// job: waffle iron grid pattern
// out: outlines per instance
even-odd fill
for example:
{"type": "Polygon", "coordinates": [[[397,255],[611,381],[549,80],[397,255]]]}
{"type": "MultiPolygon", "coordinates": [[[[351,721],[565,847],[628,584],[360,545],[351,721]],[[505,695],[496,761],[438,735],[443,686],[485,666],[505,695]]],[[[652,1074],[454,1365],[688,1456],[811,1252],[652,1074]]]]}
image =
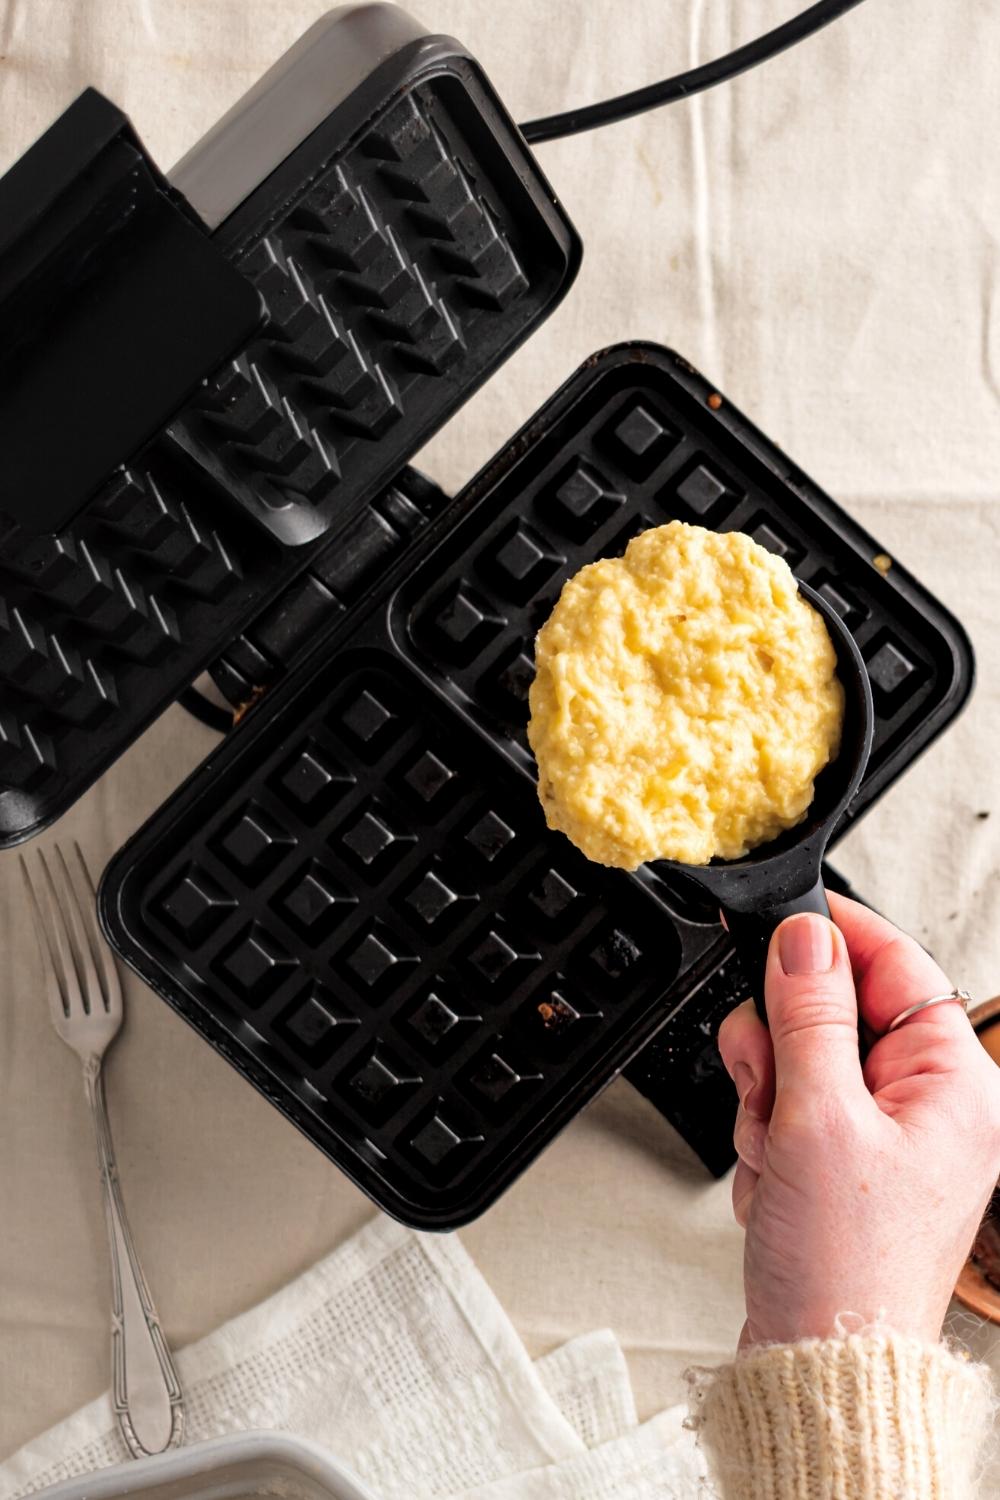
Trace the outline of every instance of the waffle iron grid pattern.
{"type": "MultiPolygon", "coordinates": [[[[836,603],[855,631],[873,679],[877,726],[869,780],[891,779],[965,688],[955,632],[933,602],[892,585],[873,568],[869,541],[828,500],[805,505],[712,415],[698,386],[653,361],[635,362],[612,350],[598,370],[579,376],[508,450],[412,547],[417,557],[339,623],[318,651],[242,727],[211,778],[199,774],[111,866],[103,913],[126,956],[383,1206],[420,1226],[450,1227],[481,1211],[565,1121],[648,1041],[680,1002],[698,1007],[698,987],[727,957],[715,914],[646,867],[634,877],[592,866],[543,824],[524,738],[533,639],[566,578],[595,557],[621,552],[634,532],[673,517],[748,530],[836,603]],[[472,829],[493,842],[487,862],[472,829]]],[[[713,1028],[734,997],[729,967],[697,1034],[710,1073],[713,1028]]],[[[654,1090],[671,1069],[650,1066],[638,1086],[654,1090]]]]}
{"type": "Polygon", "coordinates": [[[289,503],[308,512],[307,525],[330,524],[342,502],[341,493],[376,442],[391,446],[412,405],[433,407],[439,400],[433,383],[491,339],[478,328],[486,315],[504,313],[529,291],[529,279],[496,214],[438,124],[426,86],[400,100],[359,142],[311,184],[276,229],[251,244],[235,261],[264,296],[271,320],[262,337],[217,375],[168,436],[267,523],[289,527],[289,503]]]}
{"type": "Polygon", "coordinates": [[[527,483],[520,471],[514,503],[477,513],[437,550],[404,592],[407,637],[423,669],[458,691],[490,728],[526,749],[527,695],[534,672],[533,641],[566,580],[597,557],[621,554],[637,532],[676,519],[722,531],[741,530],[787,561],[799,580],[812,585],[844,618],[861,647],[873,686],[877,724],[870,772],[875,773],[891,751],[951,687],[950,677],[916,615],[888,620],[878,594],[883,581],[873,567],[818,530],[815,517],[798,508],[778,511],[773,488],[734,466],[705,431],[697,431],[662,391],[627,391],[593,414],[574,434],[576,451],[569,457],[556,442],[539,444],[537,471],[527,483]],[[546,447],[560,450],[546,462],[546,447]]]}
{"type": "Polygon", "coordinates": [[[653,902],[636,903],[628,887],[590,865],[566,843],[538,838],[537,817],[518,773],[491,763],[477,735],[456,724],[444,705],[381,652],[337,656],[317,694],[315,712],[291,747],[280,738],[214,817],[182,817],[141,907],[154,950],[166,962],[179,941],[196,1000],[218,1015],[269,1069],[289,1079],[321,1130],[338,1132],[380,1170],[404,1199],[415,1172],[436,1190],[450,1190],[502,1160],[567,1073],[595,1064],[631,1024],[636,1007],[656,1005],[665,977],[690,957],[653,902]]]}
{"type": "Polygon", "coordinates": [[[8,523],[0,540],[0,835],[23,825],[25,799],[48,818],[81,790],[315,552],[326,536],[401,467],[417,444],[551,304],[566,274],[565,256],[548,226],[526,214],[524,185],[491,174],[503,157],[499,145],[470,147],[460,122],[478,114],[474,79],[442,75],[398,96],[353,143],[311,171],[277,218],[263,188],[259,195],[274,220],[248,234],[232,257],[263,294],[268,316],[260,337],[212,379],[174,423],[104,487],[70,528],[56,536],[30,536],[8,523]]]}

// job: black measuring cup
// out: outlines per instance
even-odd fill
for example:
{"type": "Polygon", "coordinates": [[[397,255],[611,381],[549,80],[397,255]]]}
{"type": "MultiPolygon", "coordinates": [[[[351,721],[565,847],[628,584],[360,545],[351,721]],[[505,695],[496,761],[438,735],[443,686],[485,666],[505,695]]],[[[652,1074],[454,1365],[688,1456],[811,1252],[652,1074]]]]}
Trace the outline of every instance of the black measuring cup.
{"type": "Polygon", "coordinates": [[[833,607],[807,585],[799,584],[799,592],[824,619],[837,655],[838,675],[845,692],[843,731],[838,756],[816,777],[814,799],[803,822],[736,861],[717,860],[700,867],[665,860],[653,862],[653,869],[697,886],[720,906],[759,1013],[765,1021],[764,978],[768,949],[773,932],[784,919],[802,911],[831,916],[822,883],[821,867],[829,839],[859,788],[871,751],[874,722],[872,695],[866,666],[853,636],[833,607]]]}

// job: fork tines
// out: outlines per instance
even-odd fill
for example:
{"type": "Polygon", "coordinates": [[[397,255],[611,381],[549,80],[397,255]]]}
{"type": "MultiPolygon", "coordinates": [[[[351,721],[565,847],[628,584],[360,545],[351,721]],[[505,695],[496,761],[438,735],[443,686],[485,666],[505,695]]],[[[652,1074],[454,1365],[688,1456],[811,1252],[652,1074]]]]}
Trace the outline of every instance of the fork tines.
{"type": "Polygon", "coordinates": [[[101,935],[97,924],[95,890],[80,845],[75,840],[68,860],[62,845],[54,843],[50,860],[41,849],[33,858],[34,878],[24,855],[20,858],[22,875],[38,938],[54,1021],[58,1024],[75,1016],[97,1014],[113,1019],[121,1014],[122,1001],[120,983],[113,959],[101,935]]]}

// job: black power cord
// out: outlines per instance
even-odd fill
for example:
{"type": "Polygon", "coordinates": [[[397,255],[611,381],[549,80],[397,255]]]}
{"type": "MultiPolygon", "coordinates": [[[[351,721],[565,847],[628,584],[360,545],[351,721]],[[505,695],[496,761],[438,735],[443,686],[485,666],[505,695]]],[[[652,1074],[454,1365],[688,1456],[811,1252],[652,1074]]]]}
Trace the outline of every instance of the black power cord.
{"type": "Polygon", "coordinates": [[[608,125],[703,91],[745,72],[803,41],[859,4],[862,0],[819,0],[798,15],[767,33],[723,56],[671,78],[598,103],[531,121],[521,125],[522,134],[529,143],[537,144],[608,125]]]}

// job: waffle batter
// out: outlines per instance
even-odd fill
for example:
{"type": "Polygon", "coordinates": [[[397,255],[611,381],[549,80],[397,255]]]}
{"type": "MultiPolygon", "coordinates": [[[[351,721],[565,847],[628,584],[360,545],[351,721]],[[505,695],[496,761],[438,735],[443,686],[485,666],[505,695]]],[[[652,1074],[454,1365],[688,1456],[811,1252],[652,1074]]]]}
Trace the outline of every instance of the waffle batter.
{"type": "Polygon", "coordinates": [[[703,865],[715,857],[735,859],[801,821],[812,801],[814,778],[838,751],[844,704],[834,650],[823,620],[800,595],[788,565],[742,533],[716,533],[676,521],[634,537],[622,558],[591,563],[566,583],[551,616],[538,635],[528,737],[539,769],[539,793],[549,827],[563,831],[592,861],[631,870],[656,857],[703,865]]]}

